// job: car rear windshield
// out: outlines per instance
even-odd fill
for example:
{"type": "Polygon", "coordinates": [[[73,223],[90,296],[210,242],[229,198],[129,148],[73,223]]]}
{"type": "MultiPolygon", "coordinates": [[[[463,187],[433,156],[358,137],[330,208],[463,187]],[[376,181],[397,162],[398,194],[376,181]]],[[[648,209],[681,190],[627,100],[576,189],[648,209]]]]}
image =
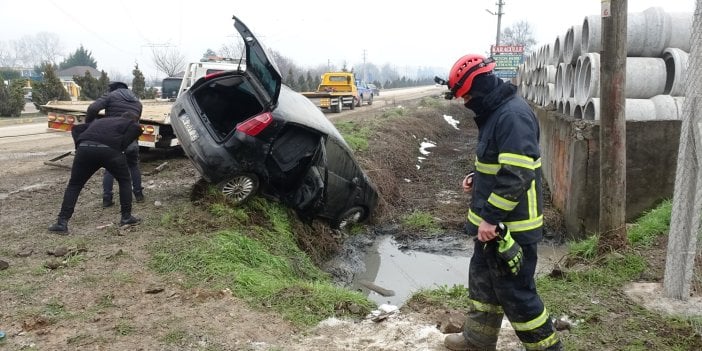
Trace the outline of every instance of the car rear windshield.
{"type": "Polygon", "coordinates": [[[272,98],[277,98],[276,94],[278,86],[278,81],[271,73],[271,71],[268,66],[269,60],[265,57],[260,57],[258,56],[264,52],[253,49],[250,53],[249,61],[247,63],[247,70],[249,69],[253,71],[257,78],[259,78],[264,87],[268,94],[272,98]]]}

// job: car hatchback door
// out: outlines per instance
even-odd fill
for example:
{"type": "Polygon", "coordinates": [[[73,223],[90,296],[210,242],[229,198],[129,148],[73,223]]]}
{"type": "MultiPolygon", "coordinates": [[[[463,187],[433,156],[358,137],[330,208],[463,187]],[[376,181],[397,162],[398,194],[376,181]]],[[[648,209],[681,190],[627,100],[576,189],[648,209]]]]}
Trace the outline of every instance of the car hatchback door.
{"type": "Polygon", "coordinates": [[[235,29],[239,32],[244,41],[246,53],[246,70],[252,77],[256,79],[258,84],[257,88],[261,89],[264,96],[260,96],[267,106],[267,110],[271,111],[277,103],[280,92],[282,81],[282,76],[272,57],[256,38],[248,27],[240,20],[235,16],[233,16],[235,29]]]}

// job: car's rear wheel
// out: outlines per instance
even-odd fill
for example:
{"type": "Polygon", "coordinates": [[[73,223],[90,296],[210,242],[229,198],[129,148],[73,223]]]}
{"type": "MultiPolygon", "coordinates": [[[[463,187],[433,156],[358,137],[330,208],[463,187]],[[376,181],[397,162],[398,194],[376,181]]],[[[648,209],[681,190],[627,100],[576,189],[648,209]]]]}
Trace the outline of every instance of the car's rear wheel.
{"type": "Polygon", "coordinates": [[[336,219],[332,221],[331,225],[332,229],[345,230],[349,228],[353,225],[360,222],[365,216],[365,209],[359,206],[354,206],[346,211],[340,216],[336,219]]]}
{"type": "Polygon", "coordinates": [[[227,180],[220,182],[217,186],[223,196],[234,205],[239,205],[244,203],[257,193],[259,186],[259,181],[257,176],[253,174],[243,173],[234,176],[227,180]]]}
{"type": "Polygon", "coordinates": [[[373,95],[371,94],[369,99],[367,103],[368,105],[372,105],[373,103],[373,95]]]}

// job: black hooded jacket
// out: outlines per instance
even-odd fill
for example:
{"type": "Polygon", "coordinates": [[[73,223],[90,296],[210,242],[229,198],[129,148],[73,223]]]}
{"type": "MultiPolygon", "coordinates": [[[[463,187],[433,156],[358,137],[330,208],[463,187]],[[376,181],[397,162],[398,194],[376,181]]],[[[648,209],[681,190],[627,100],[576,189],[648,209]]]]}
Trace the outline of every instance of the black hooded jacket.
{"type": "Polygon", "coordinates": [[[510,83],[503,83],[500,79],[495,88],[487,94],[472,99],[465,105],[476,113],[475,120],[479,129],[479,139],[476,152],[476,172],[473,180],[472,201],[468,215],[468,232],[472,235],[477,234],[477,228],[482,220],[495,224],[502,222],[508,226],[515,240],[521,244],[535,243],[542,238],[543,210],[540,149],[539,151],[539,125],[533,111],[526,101],[517,94],[517,87],[510,83]]]}
{"type": "Polygon", "coordinates": [[[106,145],[117,151],[123,151],[141,135],[141,128],[138,123],[133,120],[123,117],[117,117],[113,118],[100,118],[87,125],[86,129],[76,136],[76,146],[85,141],[98,143],[106,145]]]}
{"type": "Polygon", "coordinates": [[[120,88],[105,94],[90,104],[88,108],[85,122],[89,123],[99,117],[98,114],[101,110],[105,109],[105,117],[119,117],[125,112],[134,112],[137,116],[141,116],[142,110],[142,104],[134,93],[128,89],[124,88],[120,88]]]}

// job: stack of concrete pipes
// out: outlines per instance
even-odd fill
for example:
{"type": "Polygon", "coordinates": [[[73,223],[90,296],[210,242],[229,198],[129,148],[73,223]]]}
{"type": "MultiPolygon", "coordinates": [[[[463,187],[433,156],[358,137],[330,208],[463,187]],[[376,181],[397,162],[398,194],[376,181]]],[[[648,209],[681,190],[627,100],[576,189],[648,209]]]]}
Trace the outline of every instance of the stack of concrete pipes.
{"type": "MultiPolygon", "coordinates": [[[[628,13],[627,36],[628,47],[626,63],[625,116],[627,120],[681,119],[684,99],[686,74],[693,17],[693,13],[666,13],[661,7],[652,7],[640,13],[628,13]]],[[[582,24],[570,27],[565,34],[556,38],[554,43],[544,45],[526,57],[523,64],[519,66],[517,82],[522,96],[539,105],[555,107],[559,112],[575,118],[599,120],[600,83],[601,22],[600,15],[586,16],[582,24]]]]}

